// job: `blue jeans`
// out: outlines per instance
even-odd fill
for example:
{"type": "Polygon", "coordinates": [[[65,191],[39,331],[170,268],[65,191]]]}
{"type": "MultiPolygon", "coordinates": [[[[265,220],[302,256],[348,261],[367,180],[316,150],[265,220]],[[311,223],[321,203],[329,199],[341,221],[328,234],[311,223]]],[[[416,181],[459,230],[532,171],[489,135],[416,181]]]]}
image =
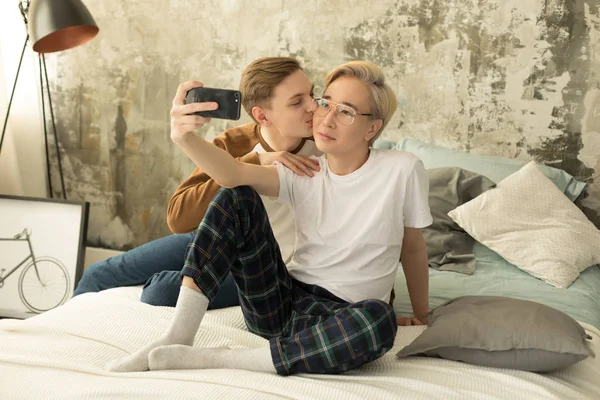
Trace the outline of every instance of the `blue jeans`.
{"type": "MultiPolygon", "coordinates": [[[[158,306],[175,306],[177,301],[181,285],[181,278],[180,273],[184,264],[188,246],[194,233],[186,234],[171,235],[158,239],[106,260],[92,264],[86,269],[74,292],[74,296],[84,293],[104,290],[117,287],[144,285],[141,297],[141,301],[148,304],[158,306]]],[[[238,292],[237,286],[230,272],[214,299],[209,303],[209,309],[216,309],[239,305],[238,292]]]]}

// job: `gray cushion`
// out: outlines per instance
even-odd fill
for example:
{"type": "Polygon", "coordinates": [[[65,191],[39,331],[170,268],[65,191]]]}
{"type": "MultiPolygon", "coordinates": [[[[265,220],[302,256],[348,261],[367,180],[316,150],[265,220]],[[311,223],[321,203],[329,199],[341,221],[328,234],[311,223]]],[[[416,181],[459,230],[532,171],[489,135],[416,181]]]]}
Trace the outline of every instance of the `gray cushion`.
{"type": "Polygon", "coordinates": [[[568,315],[552,308],[535,302],[496,296],[464,296],[448,301],[430,312],[428,328],[410,344],[397,353],[398,358],[419,355],[444,358],[476,365],[540,372],[556,371],[581,361],[593,354],[585,339],[591,339],[580,324],[568,315]]]}
{"type": "Polygon", "coordinates": [[[431,225],[421,230],[427,244],[429,265],[433,269],[452,271],[468,274],[472,274],[475,269],[476,261],[473,252],[474,239],[448,216],[448,212],[465,203],[470,201],[495,185],[491,180],[482,175],[456,167],[448,167],[444,168],[436,168],[428,170],[429,182],[429,205],[433,220],[431,225]]]}

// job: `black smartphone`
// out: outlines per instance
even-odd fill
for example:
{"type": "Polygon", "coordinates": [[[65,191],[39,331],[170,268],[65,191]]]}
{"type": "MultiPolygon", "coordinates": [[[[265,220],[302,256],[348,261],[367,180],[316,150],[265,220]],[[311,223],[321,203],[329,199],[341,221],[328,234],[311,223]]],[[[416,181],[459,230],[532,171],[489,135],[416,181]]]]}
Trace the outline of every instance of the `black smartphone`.
{"type": "Polygon", "coordinates": [[[220,89],[216,88],[198,87],[188,91],[186,95],[186,105],[195,102],[216,102],[218,105],[218,109],[208,111],[196,112],[193,114],[205,117],[222,119],[237,120],[240,118],[241,106],[241,92],[237,90],[220,89]]]}

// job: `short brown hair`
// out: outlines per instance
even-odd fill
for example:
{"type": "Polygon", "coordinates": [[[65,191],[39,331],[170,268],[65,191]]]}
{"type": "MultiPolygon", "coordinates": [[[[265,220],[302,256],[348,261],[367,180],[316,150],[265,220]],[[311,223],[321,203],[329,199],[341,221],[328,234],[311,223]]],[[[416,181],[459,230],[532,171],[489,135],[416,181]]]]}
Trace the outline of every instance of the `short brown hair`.
{"type": "Polygon", "coordinates": [[[371,95],[371,112],[374,119],[381,119],[383,123],[380,130],[370,142],[372,144],[379,136],[394,114],[397,108],[397,99],[396,95],[390,86],[386,83],[384,74],[380,67],[373,63],[368,61],[362,61],[356,60],[340,65],[332,70],[326,77],[325,85],[325,89],[334,81],[342,76],[355,77],[365,84],[370,89],[371,95]]]}
{"type": "Polygon", "coordinates": [[[274,89],[284,80],[293,73],[302,69],[299,63],[296,59],[288,57],[264,57],[256,60],[249,64],[242,73],[240,83],[239,89],[242,95],[242,104],[245,110],[253,120],[252,110],[255,106],[270,107],[270,101],[273,95],[274,89]]]}

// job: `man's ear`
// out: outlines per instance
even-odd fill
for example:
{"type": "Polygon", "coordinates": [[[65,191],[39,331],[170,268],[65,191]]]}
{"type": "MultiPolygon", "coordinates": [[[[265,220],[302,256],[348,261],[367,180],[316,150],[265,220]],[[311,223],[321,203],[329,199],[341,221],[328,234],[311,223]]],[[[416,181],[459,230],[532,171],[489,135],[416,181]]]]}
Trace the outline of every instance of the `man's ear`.
{"type": "Polygon", "coordinates": [[[252,115],[259,125],[267,127],[271,125],[271,123],[268,119],[265,111],[262,107],[256,106],[252,108],[252,115]]]}
{"type": "Polygon", "coordinates": [[[376,119],[371,125],[369,129],[369,130],[365,136],[365,141],[371,141],[377,134],[380,131],[383,124],[383,120],[379,119],[376,119]]]}

